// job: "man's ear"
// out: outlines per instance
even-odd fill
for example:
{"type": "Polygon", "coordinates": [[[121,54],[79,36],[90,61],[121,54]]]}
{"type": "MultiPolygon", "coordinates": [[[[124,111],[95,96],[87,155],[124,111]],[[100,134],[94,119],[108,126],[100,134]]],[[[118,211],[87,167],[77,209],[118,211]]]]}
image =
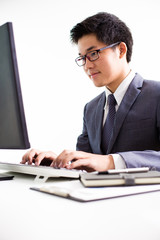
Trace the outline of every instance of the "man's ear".
{"type": "Polygon", "coordinates": [[[124,58],[122,57],[126,56],[127,52],[127,47],[125,43],[123,42],[121,42],[118,47],[119,47],[119,51],[120,55],[119,54],[120,58],[124,58]]]}

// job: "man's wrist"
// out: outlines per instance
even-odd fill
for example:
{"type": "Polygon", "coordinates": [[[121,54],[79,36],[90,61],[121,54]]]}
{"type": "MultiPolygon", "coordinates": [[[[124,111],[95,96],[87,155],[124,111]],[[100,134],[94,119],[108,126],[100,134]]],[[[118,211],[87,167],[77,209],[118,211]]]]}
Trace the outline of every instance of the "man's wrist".
{"type": "Polygon", "coordinates": [[[106,156],[110,159],[107,160],[109,160],[108,169],[106,170],[111,169],[115,169],[114,159],[112,155],[108,155],[106,156]]]}
{"type": "Polygon", "coordinates": [[[115,169],[125,169],[126,167],[126,165],[124,159],[118,154],[112,154],[109,156],[112,156],[114,163],[115,169]]]}

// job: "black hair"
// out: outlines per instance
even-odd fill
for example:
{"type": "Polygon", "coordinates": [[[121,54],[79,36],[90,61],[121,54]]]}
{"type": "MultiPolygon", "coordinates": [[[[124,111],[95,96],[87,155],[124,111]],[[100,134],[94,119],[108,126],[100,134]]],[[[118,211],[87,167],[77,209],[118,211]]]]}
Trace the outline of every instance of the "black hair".
{"type": "Polygon", "coordinates": [[[128,29],[127,25],[116,16],[112,14],[105,12],[101,12],[89,17],[84,20],[73,27],[70,32],[71,41],[77,44],[79,39],[85,35],[93,33],[94,34],[95,34],[98,40],[108,45],[114,43],[119,42],[123,42],[126,44],[127,48],[127,62],[130,62],[131,60],[132,51],[133,41],[132,35],[129,28],[128,29]]]}

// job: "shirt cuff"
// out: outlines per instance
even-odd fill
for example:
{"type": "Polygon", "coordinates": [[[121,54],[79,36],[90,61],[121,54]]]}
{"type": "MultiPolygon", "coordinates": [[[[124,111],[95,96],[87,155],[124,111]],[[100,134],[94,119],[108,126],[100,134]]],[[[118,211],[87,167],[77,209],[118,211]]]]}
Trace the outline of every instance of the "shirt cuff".
{"type": "Polygon", "coordinates": [[[125,169],[126,167],[126,165],[124,159],[118,154],[109,154],[113,157],[115,168],[116,169],[125,169]]]}

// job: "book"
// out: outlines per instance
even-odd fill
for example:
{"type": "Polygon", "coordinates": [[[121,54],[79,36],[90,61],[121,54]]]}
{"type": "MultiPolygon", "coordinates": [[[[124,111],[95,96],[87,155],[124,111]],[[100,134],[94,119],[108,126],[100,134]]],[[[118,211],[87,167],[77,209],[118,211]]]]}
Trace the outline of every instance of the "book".
{"type": "Polygon", "coordinates": [[[93,187],[112,186],[124,186],[122,185],[129,186],[136,185],[155,184],[160,184],[160,172],[156,171],[149,171],[145,172],[137,172],[131,173],[133,172],[112,174],[106,173],[86,173],[82,175],[80,175],[80,179],[84,186],[87,187],[93,187]]]}

